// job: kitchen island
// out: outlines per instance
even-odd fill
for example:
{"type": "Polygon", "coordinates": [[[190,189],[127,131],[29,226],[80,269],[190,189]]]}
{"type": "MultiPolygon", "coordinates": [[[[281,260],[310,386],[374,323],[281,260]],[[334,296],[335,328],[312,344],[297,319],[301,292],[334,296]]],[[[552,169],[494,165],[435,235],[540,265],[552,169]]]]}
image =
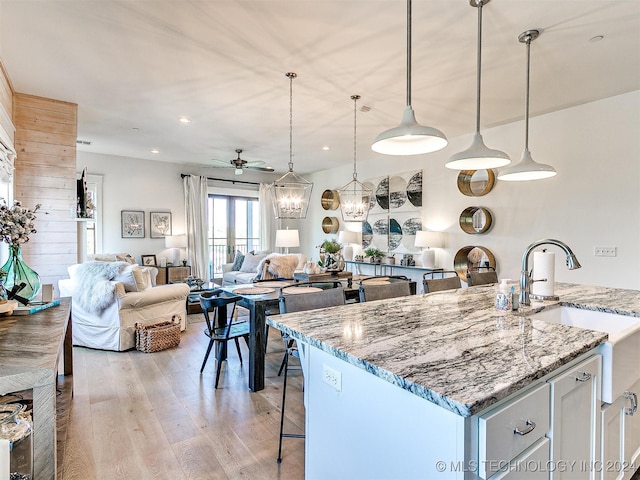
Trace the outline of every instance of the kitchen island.
{"type": "MultiPolygon", "coordinates": [[[[466,478],[487,478],[501,469],[479,465],[479,458],[489,459],[482,439],[485,415],[511,403],[514,399],[532,392],[534,400],[561,390],[553,379],[574,366],[592,383],[591,408],[586,410],[592,424],[586,435],[599,436],[599,426],[593,409],[596,404],[599,416],[600,362],[597,347],[607,340],[607,334],[533,319],[529,315],[559,302],[545,302],[501,316],[494,308],[495,290],[491,285],[271,317],[266,323],[288,333],[299,342],[305,379],[306,430],[306,478],[466,478]],[[582,364],[591,360],[589,374],[582,364]]],[[[640,292],[560,283],[555,286],[561,304],[584,309],[612,312],[640,318],[640,292]]],[[[587,460],[599,458],[600,442],[594,437],[587,460]]],[[[549,439],[540,437],[530,448],[548,449],[549,439]]],[[[535,435],[552,430],[539,426],[535,435]]],[[[555,420],[552,401],[550,425],[555,420]]],[[[587,478],[597,478],[591,471],[587,478]]]]}

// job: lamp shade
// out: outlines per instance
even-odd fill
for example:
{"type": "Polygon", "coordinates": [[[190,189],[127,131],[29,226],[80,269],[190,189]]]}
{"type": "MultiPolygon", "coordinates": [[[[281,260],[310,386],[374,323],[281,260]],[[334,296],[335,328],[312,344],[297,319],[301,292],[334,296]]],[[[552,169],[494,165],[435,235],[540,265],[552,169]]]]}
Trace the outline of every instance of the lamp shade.
{"type": "Polygon", "coordinates": [[[278,247],[288,248],[291,247],[300,247],[299,234],[297,229],[290,230],[286,230],[277,230],[276,233],[275,246],[278,247]]]}
{"type": "Polygon", "coordinates": [[[535,180],[549,178],[557,174],[556,170],[551,165],[536,163],[532,158],[529,150],[526,147],[522,154],[520,161],[516,164],[502,170],[498,175],[498,180],[509,181],[522,181],[535,180]]]}
{"type": "Polygon", "coordinates": [[[339,236],[338,239],[339,243],[348,244],[356,244],[361,243],[361,235],[359,232],[344,230],[339,232],[339,236]]]}
{"type": "Polygon", "coordinates": [[[444,236],[442,232],[430,231],[416,231],[415,247],[440,248],[444,245],[444,236]]]}
{"type": "Polygon", "coordinates": [[[167,236],[165,238],[165,248],[187,248],[187,234],[183,234],[179,235],[167,236]]]}

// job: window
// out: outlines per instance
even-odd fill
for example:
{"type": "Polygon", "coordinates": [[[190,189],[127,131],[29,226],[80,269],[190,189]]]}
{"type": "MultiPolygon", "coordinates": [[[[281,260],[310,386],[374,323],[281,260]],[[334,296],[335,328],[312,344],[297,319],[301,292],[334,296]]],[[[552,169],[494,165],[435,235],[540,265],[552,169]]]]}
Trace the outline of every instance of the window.
{"type": "Polygon", "coordinates": [[[259,234],[260,228],[259,201],[254,198],[217,195],[210,195],[208,207],[208,241],[210,257],[211,278],[222,275],[222,265],[233,261],[237,249],[243,253],[261,248],[259,234]]]}

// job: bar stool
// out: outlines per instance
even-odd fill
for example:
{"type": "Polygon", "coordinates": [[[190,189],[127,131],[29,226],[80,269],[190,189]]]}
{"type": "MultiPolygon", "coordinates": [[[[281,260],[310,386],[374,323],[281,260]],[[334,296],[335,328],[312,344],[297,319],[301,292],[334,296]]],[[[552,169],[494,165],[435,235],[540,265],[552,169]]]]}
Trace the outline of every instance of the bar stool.
{"type": "Polygon", "coordinates": [[[461,288],[461,281],[456,271],[442,271],[440,272],[426,272],[423,276],[423,287],[424,293],[430,293],[434,292],[461,288]],[[435,275],[441,275],[441,278],[434,278],[435,275]]]}
{"type": "Polygon", "coordinates": [[[243,322],[233,323],[233,319],[236,307],[236,303],[243,297],[237,296],[217,296],[224,292],[220,289],[209,292],[205,292],[200,295],[199,299],[207,327],[204,331],[205,335],[210,338],[208,346],[200,371],[202,374],[213,346],[217,344],[216,358],[217,364],[215,382],[215,388],[218,389],[219,378],[221,370],[222,361],[226,359],[227,349],[227,342],[233,339],[235,343],[240,362],[242,365],[242,358],[238,338],[242,336],[249,347],[249,322],[243,322]],[[231,314],[227,316],[227,305],[233,304],[231,314]]]}

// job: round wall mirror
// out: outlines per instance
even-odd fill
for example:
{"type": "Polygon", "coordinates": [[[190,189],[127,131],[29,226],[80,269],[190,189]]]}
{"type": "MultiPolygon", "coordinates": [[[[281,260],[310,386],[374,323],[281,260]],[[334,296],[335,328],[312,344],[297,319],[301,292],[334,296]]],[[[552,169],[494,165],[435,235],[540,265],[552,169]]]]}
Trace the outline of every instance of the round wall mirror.
{"type": "Polygon", "coordinates": [[[337,190],[325,190],[321,196],[321,205],[324,210],[336,210],[339,206],[339,198],[337,190]]]}
{"type": "Polygon", "coordinates": [[[454,268],[461,280],[465,282],[467,281],[467,271],[488,271],[485,269],[496,269],[496,263],[495,258],[491,251],[485,247],[477,246],[465,246],[456,252],[454,259],[454,268]]]}
{"type": "Polygon", "coordinates": [[[466,234],[480,234],[485,233],[492,227],[492,214],[487,208],[474,206],[466,208],[460,215],[459,220],[460,227],[466,234]]]}
{"type": "Polygon", "coordinates": [[[495,184],[495,172],[491,169],[483,169],[479,170],[461,170],[457,179],[457,185],[460,192],[467,196],[471,196],[476,197],[485,195],[491,191],[495,184]]]}
{"type": "Polygon", "coordinates": [[[335,217],[324,217],[322,221],[322,229],[325,234],[333,234],[338,232],[339,228],[339,220],[335,217]]]}

